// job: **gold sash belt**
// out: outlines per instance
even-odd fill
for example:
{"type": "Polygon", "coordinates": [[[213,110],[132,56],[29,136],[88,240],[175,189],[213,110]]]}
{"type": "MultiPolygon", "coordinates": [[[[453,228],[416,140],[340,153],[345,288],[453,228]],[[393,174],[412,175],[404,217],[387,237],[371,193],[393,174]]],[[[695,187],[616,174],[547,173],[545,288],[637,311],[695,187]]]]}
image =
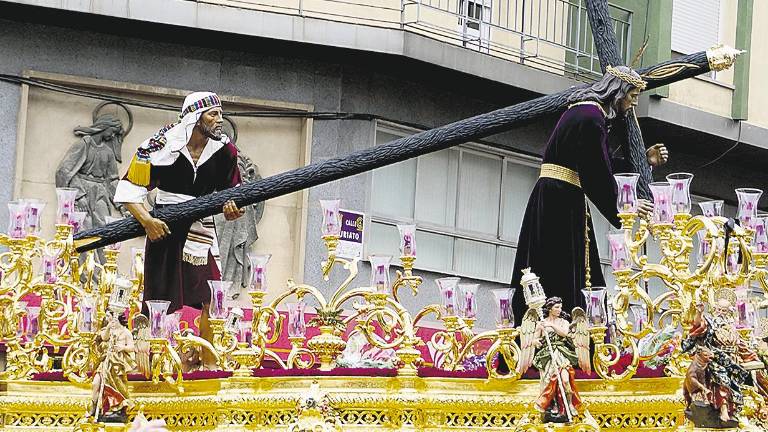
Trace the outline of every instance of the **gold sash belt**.
{"type": "Polygon", "coordinates": [[[575,186],[581,188],[580,179],[578,173],[568,168],[554,164],[545,163],[541,165],[541,169],[539,178],[550,178],[560,180],[575,186]]]}

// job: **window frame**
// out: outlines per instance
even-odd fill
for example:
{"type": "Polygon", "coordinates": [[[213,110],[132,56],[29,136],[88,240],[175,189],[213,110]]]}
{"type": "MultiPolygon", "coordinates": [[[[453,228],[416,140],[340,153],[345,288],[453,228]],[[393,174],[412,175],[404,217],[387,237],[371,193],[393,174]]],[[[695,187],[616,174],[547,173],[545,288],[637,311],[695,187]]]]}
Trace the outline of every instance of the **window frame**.
{"type": "MultiPolygon", "coordinates": [[[[373,201],[374,179],[373,170],[369,174],[369,182],[366,197],[366,221],[370,230],[374,223],[395,227],[399,223],[415,223],[420,231],[452,238],[451,262],[448,271],[421,266],[417,258],[414,269],[441,274],[452,275],[496,283],[509,283],[508,278],[497,278],[498,262],[495,262],[494,277],[476,275],[457,271],[456,240],[461,239],[493,245],[495,249],[494,259],[498,259],[499,247],[507,247],[517,250],[517,239],[511,240],[501,239],[504,223],[503,211],[505,203],[504,184],[509,180],[506,171],[510,163],[537,169],[541,166],[541,158],[520,153],[486,144],[471,142],[451,147],[455,151],[459,151],[457,165],[456,198],[453,227],[417,220],[418,186],[420,160],[416,157],[416,172],[413,186],[415,190],[414,196],[413,217],[409,218],[378,214],[373,211],[373,201]],[[462,154],[468,153],[486,157],[496,157],[501,161],[500,196],[497,208],[498,218],[495,235],[481,232],[457,228],[458,210],[460,199],[461,171],[462,154]]],[[[375,146],[377,132],[382,132],[402,137],[421,132],[422,130],[388,121],[376,119],[374,126],[373,142],[375,146]]],[[[366,242],[364,255],[368,256],[370,243],[366,242]]],[[[398,265],[399,261],[395,260],[394,265],[398,265]]],[[[366,238],[371,238],[369,233],[366,238]]]]}

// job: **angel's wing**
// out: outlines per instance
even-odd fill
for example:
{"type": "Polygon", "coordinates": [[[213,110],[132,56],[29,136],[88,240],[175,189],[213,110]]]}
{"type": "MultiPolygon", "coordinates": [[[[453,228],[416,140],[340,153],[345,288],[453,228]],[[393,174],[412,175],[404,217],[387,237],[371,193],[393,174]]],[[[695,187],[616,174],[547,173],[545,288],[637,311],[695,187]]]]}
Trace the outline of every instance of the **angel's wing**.
{"type": "Polygon", "coordinates": [[[589,326],[585,311],[578,307],[574,308],[572,313],[573,321],[571,325],[571,331],[570,336],[574,342],[579,365],[580,369],[587,373],[591,373],[591,365],[589,348],[590,340],[589,326]]]}
{"type": "Polygon", "coordinates": [[[537,311],[531,307],[526,313],[523,318],[520,330],[521,354],[521,358],[517,365],[517,370],[520,375],[524,374],[532,364],[536,347],[534,345],[536,329],[539,318],[537,311]]]}

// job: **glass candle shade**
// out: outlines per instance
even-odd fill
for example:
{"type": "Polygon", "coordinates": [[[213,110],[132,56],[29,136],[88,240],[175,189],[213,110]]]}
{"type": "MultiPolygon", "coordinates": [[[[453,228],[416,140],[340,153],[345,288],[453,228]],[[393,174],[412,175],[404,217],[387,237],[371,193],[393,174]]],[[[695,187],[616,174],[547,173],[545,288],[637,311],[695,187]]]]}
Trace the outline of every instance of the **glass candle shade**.
{"type": "Polygon", "coordinates": [[[733,275],[737,274],[739,270],[739,258],[740,254],[738,246],[731,242],[729,245],[726,258],[726,272],[733,275]]]}
{"type": "Polygon", "coordinates": [[[27,308],[27,324],[26,335],[28,339],[32,339],[36,336],[39,331],[39,324],[40,306],[31,306],[27,308]]]}
{"type": "Polygon", "coordinates": [[[654,182],[649,184],[650,189],[654,200],[654,207],[652,215],[652,223],[661,224],[671,223],[673,221],[672,204],[672,187],[670,183],[664,182],[654,182]]]}
{"type": "Polygon", "coordinates": [[[47,284],[55,284],[58,280],[57,266],[58,256],[57,254],[53,254],[47,251],[45,251],[42,256],[41,262],[42,266],[43,282],[47,284]]]}
{"type": "Polygon", "coordinates": [[[694,174],[686,173],[674,173],[666,176],[667,180],[672,187],[672,191],[671,202],[673,210],[676,214],[689,214],[691,210],[690,184],[694,174]]]}
{"type": "Polygon", "coordinates": [[[232,281],[227,281],[209,280],[208,283],[210,288],[211,294],[209,310],[209,317],[215,319],[225,319],[227,315],[227,309],[225,306],[226,295],[232,286],[232,281]]]}
{"type": "Polygon", "coordinates": [[[22,201],[11,201],[7,203],[9,214],[9,223],[7,233],[10,238],[17,239],[24,238],[26,235],[26,204],[22,201]]]}
{"type": "Polygon", "coordinates": [[[392,257],[387,255],[370,255],[369,259],[371,266],[371,287],[373,287],[377,293],[387,293],[390,285],[389,272],[390,264],[392,257]]]}
{"type": "Polygon", "coordinates": [[[83,227],[84,222],[88,212],[73,211],[70,215],[70,224],[73,228],[73,233],[79,232],[83,227]]]}
{"type": "Polygon", "coordinates": [[[252,343],[252,327],[253,323],[249,320],[242,320],[239,324],[238,340],[249,345],[252,343]]]}
{"type": "Polygon", "coordinates": [[[401,256],[410,257],[416,257],[416,245],[415,241],[416,231],[416,225],[412,224],[398,224],[397,226],[400,238],[400,248],[401,256]]]}
{"type": "Polygon", "coordinates": [[[42,228],[41,224],[42,220],[42,214],[46,204],[44,201],[36,199],[26,199],[22,201],[25,203],[26,225],[27,234],[37,236],[39,236],[42,228]]]}
{"type": "Polygon", "coordinates": [[[335,199],[333,200],[320,200],[323,214],[321,231],[323,236],[340,236],[341,226],[340,199],[335,199]]]}
{"type": "Polygon", "coordinates": [[[707,239],[707,232],[703,230],[697,232],[698,244],[697,257],[697,261],[698,265],[702,265],[711,251],[712,244],[710,239],[707,239]]]}
{"type": "Polygon", "coordinates": [[[181,311],[177,311],[170,314],[165,315],[163,323],[165,337],[170,341],[173,346],[177,343],[173,337],[174,333],[180,330],[180,325],[181,321],[182,313],[181,311]]]}
{"type": "Polygon", "coordinates": [[[639,174],[633,173],[622,173],[613,175],[617,185],[617,211],[620,213],[633,213],[637,212],[638,206],[638,201],[636,191],[636,186],[639,178],[639,174]]]}
{"type": "Polygon", "coordinates": [[[625,231],[614,231],[609,233],[608,232],[608,237],[610,249],[611,263],[613,270],[616,271],[625,270],[630,268],[632,264],[629,251],[626,245],[625,238],[625,231]]]}
{"type": "Polygon", "coordinates": [[[288,333],[289,337],[304,337],[306,333],[305,314],[305,303],[302,301],[287,303],[288,315],[288,333]]]}
{"type": "Polygon", "coordinates": [[[225,328],[232,333],[236,334],[239,330],[239,323],[244,317],[244,313],[242,309],[238,307],[233,307],[230,311],[226,319],[225,328]]]}
{"type": "Polygon", "coordinates": [[[162,300],[147,300],[146,303],[149,311],[150,333],[153,338],[166,338],[165,319],[168,308],[170,305],[170,301],[162,300]]]}
{"type": "Polygon", "coordinates": [[[491,290],[494,297],[496,308],[495,320],[496,322],[497,328],[509,328],[514,327],[515,321],[512,304],[512,300],[516,289],[508,288],[503,288],[501,289],[497,289],[491,290]]]}
{"type": "Polygon", "coordinates": [[[95,331],[94,324],[96,304],[96,301],[94,297],[89,295],[83,297],[78,304],[79,313],[78,328],[79,332],[91,332],[95,331]]]}
{"type": "Polygon", "coordinates": [[[703,215],[707,217],[721,217],[723,214],[723,210],[724,200],[711,200],[698,203],[703,215]]]}
{"type": "Polygon", "coordinates": [[[744,228],[755,229],[758,202],[763,192],[763,190],[751,188],[740,188],[735,190],[738,198],[738,218],[742,227],[744,228]]]}
{"type": "Polygon", "coordinates": [[[476,306],[476,297],[479,284],[458,284],[459,291],[461,300],[459,305],[460,317],[465,318],[472,319],[476,318],[477,313],[476,306]]]}
{"type": "Polygon", "coordinates": [[[56,224],[63,225],[69,224],[71,220],[71,215],[74,210],[74,205],[78,190],[73,188],[56,188],[57,200],[56,224]]]}
{"type": "Polygon", "coordinates": [[[248,254],[251,270],[250,290],[263,292],[267,290],[266,268],[268,263],[271,258],[271,254],[248,254]]]}
{"type": "Polygon", "coordinates": [[[633,332],[638,332],[642,330],[645,326],[648,321],[648,316],[647,309],[644,305],[634,304],[630,305],[629,312],[632,316],[633,320],[632,325],[633,332]]]}
{"type": "Polygon", "coordinates": [[[756,218],[756,222],[754,227],[755,231],[754,246],[755,252],[760,253],[768,253],[768,225],[768,217],[764,216],[756,218]]]}
{"type": "Polygon", "coordinates": [[[582,292],[585,298],[586,304],[586,314],[591,326],[603,326],[607,325],[607,314],[605,304],[606,291],[605,287],[593,287],[590,289],[583,289],[582,292]]]}
{"type": "Polygon", "coordinates": [[[437,278],[435,281],[438,287],[440,293],[442,310],[444,316],[457,316],[458,309],[457,308],[457,299],[456,301],[458,284],[460,278],[456,277],[437,278]]]}

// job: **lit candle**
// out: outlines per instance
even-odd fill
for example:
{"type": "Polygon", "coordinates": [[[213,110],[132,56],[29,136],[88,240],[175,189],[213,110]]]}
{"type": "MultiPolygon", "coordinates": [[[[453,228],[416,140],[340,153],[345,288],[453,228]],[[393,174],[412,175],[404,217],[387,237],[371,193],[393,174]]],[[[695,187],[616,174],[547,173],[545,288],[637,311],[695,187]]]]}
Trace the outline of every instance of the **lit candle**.
{"type": "Polygon", "coordinates": [[[162,324],[163,314],[159,311],[154,311],[152,318],[152,327],[151,331],[152,335],[160,335],[162,331],[162,324]]]}
{"type": "Polygon", "coordinates": [[[416,257],[416,247],[415,240],[416,230],[416,226],[412,224],[398,224],[397,226],[400,236],[400,249],[402,256],[409,257],[416,257]]]}
{"type": "Polygon", "coordinates": [[[471,292],[465,292],[464,305],[465,303],[465,316],[468,318],[472,318],[475,316],[474,305],[474,294],[471,292]]]}
{"type": "Polygon", "coordinates": [[[382,292],[386,290],[385,279],[386,279],[385,272],[385,265],[376,265],[376,287],[378,292],[382,292]]]}
{"type": "Polygon", "coordinates": [[[56,265],[57,257],[46,254],[44,254],[43,259],[43,279],[45,283],[49,284],[53,284],[57,282],[57,278],[56,265]]]}
{"type": "Polygon", "coordinates": [[[253,289],[257,291],[262,291],[263,283],[263,278],[264,268],[259,266],[258,266],[254,268],[254,278],[253,289]]]}
{"type": "Polygon", "coordinates": [[[412,255],[412,237],[410,234],[406,233],[403,238],[403,255],[408,256],[412,255]]]}
{"type": "Polygon", "coordinates": [[[509,324],[510,308],[510,298],[499,298],[499,304],[500,314],[504,324],[509,324]]]}

